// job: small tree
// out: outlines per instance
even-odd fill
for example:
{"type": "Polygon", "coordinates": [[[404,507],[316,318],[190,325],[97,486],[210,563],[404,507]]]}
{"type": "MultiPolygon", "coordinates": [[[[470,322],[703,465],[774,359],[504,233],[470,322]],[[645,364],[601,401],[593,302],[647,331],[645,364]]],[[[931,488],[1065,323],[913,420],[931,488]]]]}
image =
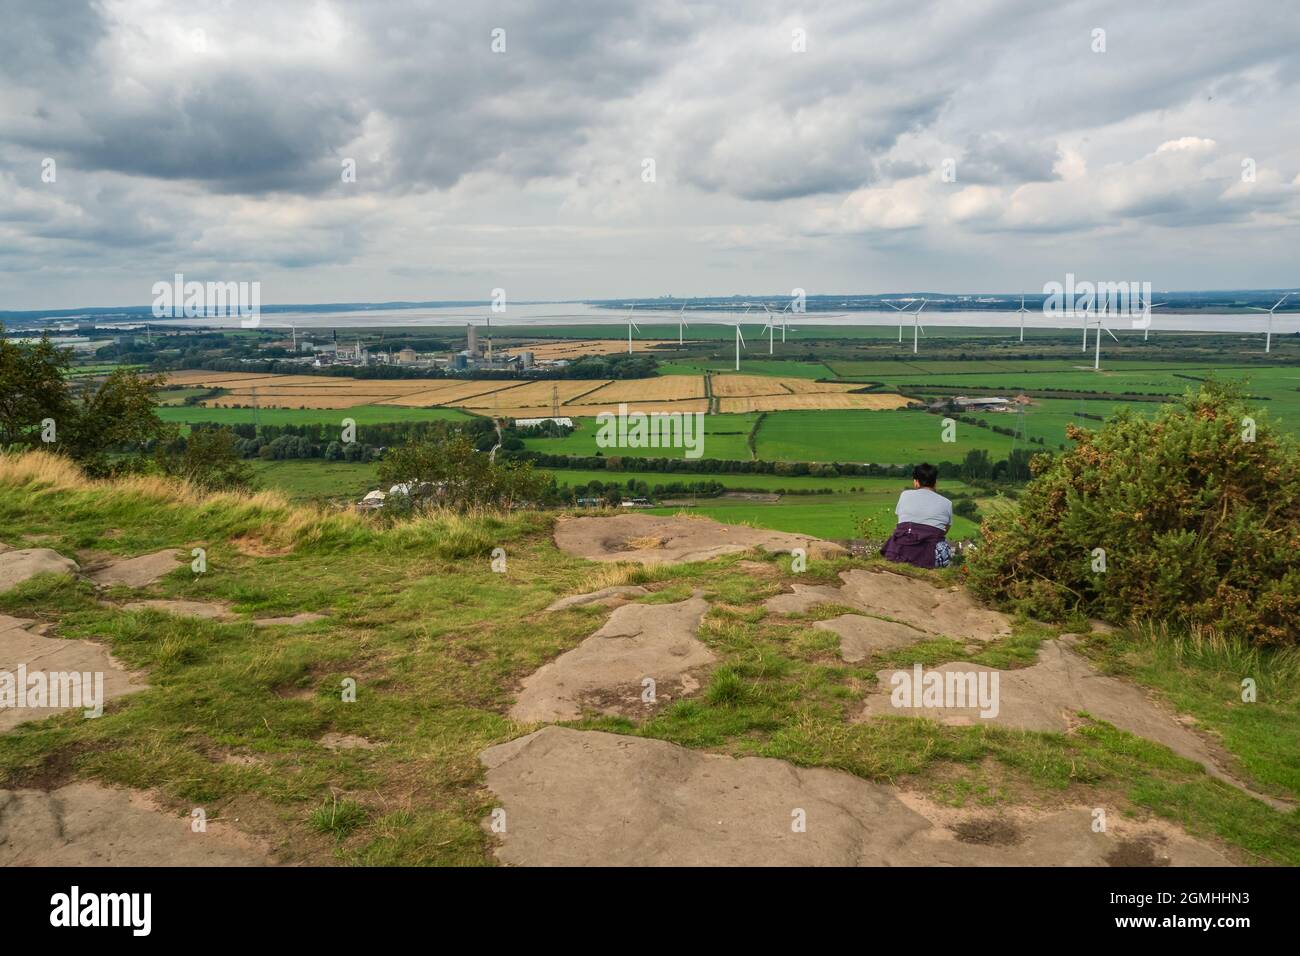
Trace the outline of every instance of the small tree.
{"type": "Polygon", "coordinates": [[[390,450],[380,464],[378,477],[382,483],[388,485],[407,485],[409,502],[414,506],[431,503],[461,509],[480,507],[493,508],[509,508],[524,502],[538,500],[545,490],[545,479],[534,471],[531,463],[493,462],[488,455],[477,450],[468,437],[457,435],[444,440],[409,442],[390,450]]]}
{"type": "Polygon", "coordinates": [[[229,428],[204,428],[193,430],[186,440],[177,439],[165,446],[160,446],[155,458],[164,473],[184,479],[201,487],[213,490],[225,490],[247,488],[253,485],[253,471],[242,459],[240,441],[229,428]]]}

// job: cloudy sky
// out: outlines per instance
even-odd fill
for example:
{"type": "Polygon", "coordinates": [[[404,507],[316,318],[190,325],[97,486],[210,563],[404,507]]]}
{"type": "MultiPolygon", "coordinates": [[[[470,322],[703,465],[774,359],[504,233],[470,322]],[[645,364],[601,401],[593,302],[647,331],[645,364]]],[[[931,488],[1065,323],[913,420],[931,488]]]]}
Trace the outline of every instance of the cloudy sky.
{"type": "Polygon", "coordinates": [[[675,0],[316,2],[231,0],[0,0],[0,310],[149,304],[153,283],[182,271],[188,279],[261,282],[263,303],[487,298],[499,286],[513,299],[752,293],[1035,290],[1070,271],[1090,280],[1150,280],[1158,290],[1293,286],[1300,280],[1300,4],[1270,0],[1125,0],[1058,4],[1041,0],[830,0],[699,3],[675,0]]]}

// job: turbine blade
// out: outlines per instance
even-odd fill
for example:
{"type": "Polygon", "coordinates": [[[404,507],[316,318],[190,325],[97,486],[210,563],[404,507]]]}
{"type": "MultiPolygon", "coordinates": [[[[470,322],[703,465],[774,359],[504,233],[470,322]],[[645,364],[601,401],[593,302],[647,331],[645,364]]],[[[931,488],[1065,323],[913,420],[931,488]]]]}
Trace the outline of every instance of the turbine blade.
{"type": "Polygon", "coordinates": [[[1114,334],[1107,326],[1101,325],[1100,327],[1106,331],[1106,332],[1114,341],[1119,342],[1118,338],[1114,334]]]}

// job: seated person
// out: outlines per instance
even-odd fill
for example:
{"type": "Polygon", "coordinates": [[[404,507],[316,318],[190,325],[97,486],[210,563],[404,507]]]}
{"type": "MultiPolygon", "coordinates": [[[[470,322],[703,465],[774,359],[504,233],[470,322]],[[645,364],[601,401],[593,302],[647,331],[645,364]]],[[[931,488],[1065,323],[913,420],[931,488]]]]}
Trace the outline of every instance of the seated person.
{"type": "Polygon", "coordinates": [[[897,525],[880,553],[888,560],[928,569],[948,566],[951,559],[951,548],[945,538],[947,530],[951,526],[953,514],[951,501],[935,492],[938,475],[937,467],[923,462],[913,470],[913,488],[902,492],[896,507],[897,525]]]}

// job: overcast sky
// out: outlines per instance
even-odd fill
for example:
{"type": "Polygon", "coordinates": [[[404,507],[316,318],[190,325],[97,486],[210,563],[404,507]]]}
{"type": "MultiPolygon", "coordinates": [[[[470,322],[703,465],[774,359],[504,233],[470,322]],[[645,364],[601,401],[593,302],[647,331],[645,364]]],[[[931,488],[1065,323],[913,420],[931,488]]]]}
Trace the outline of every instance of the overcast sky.
{"type": "Polygon", "coordinates": [[[673,0],[318,2],[0,0],[0,309],[150,304],[152,283],[182,271],[188,279],[261,282],[262,303],[487,298],[499,286],[513,299],[753,293],[1036,290],[1071,271],[1088,279],[1152,281],[1157,290],[1294,286],[1300,276],[1300,3],[1271,0],[1136,0],[1056,4],[1043,0],[920,0],[698,3],[673,0]]]}

